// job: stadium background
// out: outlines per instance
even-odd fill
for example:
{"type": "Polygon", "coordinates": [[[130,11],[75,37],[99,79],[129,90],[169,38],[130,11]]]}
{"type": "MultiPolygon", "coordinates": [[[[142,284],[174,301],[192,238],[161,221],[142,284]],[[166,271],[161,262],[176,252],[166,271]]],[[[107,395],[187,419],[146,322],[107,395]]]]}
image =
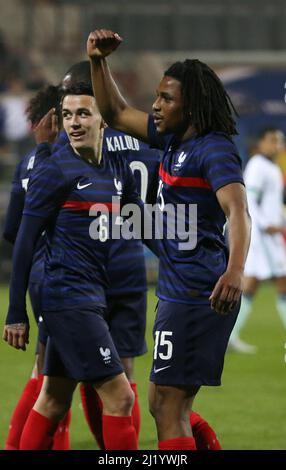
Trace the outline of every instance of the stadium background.
{"type": "MultiPolygon", "coordinates": [[[[236,141],[245,164],[253,149],[255,134],[261,128],[267,126],[280,126],[286,133],[286,29],[286,5],[284,0],[239,0],[95,0],[9,0],[0,0],[0,228],[1,232],[9,195],[10,183],[16,163],[34,143],[23,114],[26,102],[34,91],[47,82],[57,84],[69,66],[80,60],[85,60],[85,43],[89,32],[95,28],[106,27],[117,31],[125,39],[119,51],[111,57],[110,61],[122,88],[129,101],[148,111],[152,104],[155,88],[163,72],[171,62],[188,58],[198,58],[214,67],[224,82],[240,114],[238,125],[240,133],[236,141]]],[[[196,408],[216,429],[225,449],[285,449],[286,421],[285,390],[286,335],[276,313],[274,291],[271,285],[265,284],[256,299],[253,314],[243,333],[244,339],[258,346],[258,354],[251,356],[227,354],[222,389],[204,388],[196,402],[196,408]]],[[[13,350],[1,341],[0,348],[0,448],[3,448],[10,415],[31,368],[35,333],[33,329],[29,350],[25,353],[13,350]]],[[[142,409],[141,449],[156,448],[155,426],[148,413],[147,402],[148,375],[151,359],[150,353],[137,360],[136,373],[142,409]]],[[[11,268],[11,247],[0,240],[0,283],[1,329],[7,311],[8,293],[7,285],[11,268]]],[[[95,446],[85,424],[77,394],[73,408],[72,445],[74,449],[91,449],[95,446]]],[[[154,283],[156,279],[156,260],[147,254],[148,272],[150,284],[147,336],[151,351],[152,346],[151,331],[155,306],[154,283]]],[[[278,159],[286,176],[286,153],[282,153],[278,159]]]]}

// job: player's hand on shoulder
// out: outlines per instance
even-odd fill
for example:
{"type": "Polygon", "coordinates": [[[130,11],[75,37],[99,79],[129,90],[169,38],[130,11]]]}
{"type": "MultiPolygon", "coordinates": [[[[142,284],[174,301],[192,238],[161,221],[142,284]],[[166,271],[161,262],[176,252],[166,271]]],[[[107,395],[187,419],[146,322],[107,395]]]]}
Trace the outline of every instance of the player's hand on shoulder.
{"type": "Polygon", "coordinates": [[[102,58],[107,56],[113,52],[122,42],[122,38],[116,33],[110,30],[104,29],[100,29],[92,32],[90,34],[87,41],[87,53],[90,58],[102,58]]]}
{"type": "Polygon", "coordinates": [[[48,112],[33,129],[34,136],[37,144],[47,142],[51,144],[56,140],[59,131],[58,124],[58,120],[55,108],[51,108],[48,112]]]}
{"type": "Polygon", "coordinates": [[[11,346],[17,349],[21,349],[24,351],[26,350],[26,346],[29,342],[29,324],[27,323],[17,323],[15,324],[9,324],[4,326],[3,335],[3,340],[7,342],[11,346]]]}
{"type": "Polygon", "coordinates": [[[226,315],[232,311],[237,305],[240,299],[242,292],[243,271],[236,269],[229,269],[220,277],[216,284],[210,297],[211,304],[211,308],[215,310],[218,314],[226,315]]]}

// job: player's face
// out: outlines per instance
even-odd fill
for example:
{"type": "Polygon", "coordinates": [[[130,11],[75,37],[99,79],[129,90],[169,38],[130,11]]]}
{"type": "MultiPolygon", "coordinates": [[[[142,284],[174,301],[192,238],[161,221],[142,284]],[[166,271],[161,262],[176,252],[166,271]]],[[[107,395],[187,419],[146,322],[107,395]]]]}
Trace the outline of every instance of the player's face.
{"type": "Polygon", "coordinates": [[[188,125],[188,121],[184,113],[183,102],[183,98],[181,90],[181,83],[172,77],[164,76],[159,85],[157,92],[157,98],[153,105],[153,113],[155,125],[158,133],[174,133],[179,134],[185,131],[188,125]]]}
{"type": "Polygon", "coordinates": [[[86,95],[67,95],[64,99],[62,105],[62,110],[63,126],[68,135],[72,146],[78,151],[86,149],[94,149],[98,138],[100,129],[103,123],[102,118],[98,110],[94,97],[86,95]]]}
{"type": "Polygon", "coordinates": [[[262,154],[270,158],[274,158],[281,152],[285,149],[285,138],[283,132],[282,132],[278,130],[276,131],[267,132],[261,141],[260,140],[259,150],[262,154]]]}

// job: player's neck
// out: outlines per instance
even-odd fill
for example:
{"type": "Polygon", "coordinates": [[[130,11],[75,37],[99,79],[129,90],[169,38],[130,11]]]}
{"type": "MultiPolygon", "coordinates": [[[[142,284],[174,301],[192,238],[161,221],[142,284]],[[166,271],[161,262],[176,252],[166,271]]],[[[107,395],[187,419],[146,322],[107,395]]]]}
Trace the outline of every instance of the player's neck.
{"type": "Polygon", "coordinates": [[[92,164],[99,165],[101,161],[102,157],[103,135],[103,129],[104,131],[103,127],[98,134],[95,139],[94,146],[89,148],[83,148],[79,150],[78,150],[74,148],[75,153],[79,155],[82,158],[92,164]]]}
{"type": "Polygon", "coordinates": [[[194,126],[190,125],[189,125],[185,131],[182,134],[180,138],[181,141],[184,141],[189,139],[195,136],[196,134],[196,130],[194,126]]]}

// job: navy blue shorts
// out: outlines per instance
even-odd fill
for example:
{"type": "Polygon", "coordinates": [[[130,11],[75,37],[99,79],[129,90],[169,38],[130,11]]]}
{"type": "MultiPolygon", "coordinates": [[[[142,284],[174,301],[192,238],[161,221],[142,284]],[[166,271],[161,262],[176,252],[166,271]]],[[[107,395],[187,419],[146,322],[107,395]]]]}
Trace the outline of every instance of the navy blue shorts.
{"type": "Polygon", "coordinates": [[[105,317],[110,329],[110,332],[118,353],[121,358],[129,358],[143,355],[147,350],[145,338],[146,322],[147,296],[146,291],[126,295],[116,296],[107,296],[107,310],[105,317]]]}
{"type": "Polygon", "coordinates": [[[45,345],[47,344],[48,338],[48,332],[42,316],[39,317],[38,328],[38,341],[45,345]]]}
{"type": "Polygon", "coordinates": [[[108,326],[103,317],[104,309],[100,308],[83,307],[85,308],[64,311],[50,312],[43,312],[43,317],[49,336],[46,349],[44,369],[43,370],[44,375],[68,377],[78,381],[85,381],[94,383],[103,379],[115,376],[123,372],[123,370],[120,360],[109,331],[108,326]]]}
{"type": "Polygon", "coordinates": [[[32,307],[36,323],[38,324],[39,318],[41,316],[42,312],[42,283],[29,283],[29,294],[32,307]]]}
{"type": "Polygon", "coordinates": [[[29,294],[34,315],[36,321],[39,329],[37,341],[35,352],[35,354],[39,354],[39,341],[46,346],[48,334],[44,324],[42,320],[42,304],[41,300],[42,292],[42,283],[29,283],[29,294]]]}
{"type": "Polygon", "coordinates": [[[46,346],[48,339],[48,334],[47,329],[43,320],[42,316],[39,317],[38,330],[38,334],[36,346],[35,350],[35,354],[38,355],[40,352],[40,343],[46,346]]]}
{"type": "Polygon", "coordinates": [[[229,315],[223,316],[211,309],[209,301],[195,305],[191,305],[159,300],[158,309],[153,331],[154,341],[154,358],[150,378],[151,382],[160,385],[180,386],[187,387],[206,385],[211,386],[220,386],[224,362],[224,357],[230,335],[236,321],[240,305],[229,315]]]}

